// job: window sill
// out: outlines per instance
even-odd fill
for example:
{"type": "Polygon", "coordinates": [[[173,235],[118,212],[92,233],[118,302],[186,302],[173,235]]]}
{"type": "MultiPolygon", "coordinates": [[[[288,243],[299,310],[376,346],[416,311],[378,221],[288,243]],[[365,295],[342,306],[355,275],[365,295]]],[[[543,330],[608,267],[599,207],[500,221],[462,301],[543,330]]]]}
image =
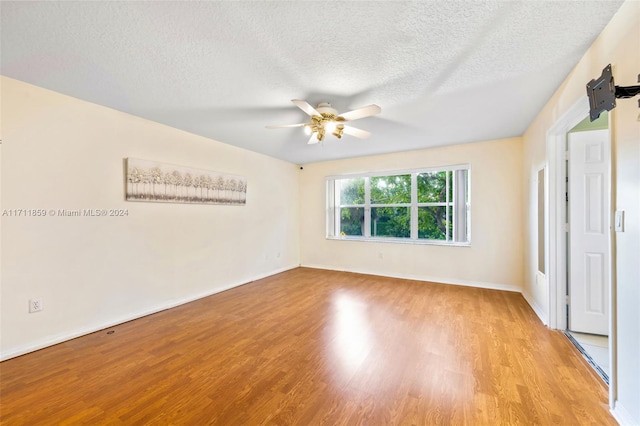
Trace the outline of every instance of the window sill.
{"type": "Polygon", "coordinates": [[[326,239],[329,240],[354,241],[365,242],[390,243],[420,245],[450,246],[455,247],[472,247],[470,242],[461,243],[459,242],[447,242],[435,240],[417,240],[401,238],[385,238],[359,237],[337,236],[338,237],[331,236],[327,236],[326,239]]]}

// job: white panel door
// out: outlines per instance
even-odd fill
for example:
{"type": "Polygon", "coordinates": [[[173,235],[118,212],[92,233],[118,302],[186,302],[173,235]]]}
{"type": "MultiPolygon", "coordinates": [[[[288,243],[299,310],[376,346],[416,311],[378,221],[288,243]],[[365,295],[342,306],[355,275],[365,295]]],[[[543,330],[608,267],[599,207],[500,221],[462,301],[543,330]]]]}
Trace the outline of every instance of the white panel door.
{"type": "Polygon", "coordinates": [[[569,330],[602,335],[608,335],[609,325],[609,301],[610,293],[609,270],[610,200],[609,195],[610,181],[610,143],[608,129],[569,133],[569,186],[569,330]]]}

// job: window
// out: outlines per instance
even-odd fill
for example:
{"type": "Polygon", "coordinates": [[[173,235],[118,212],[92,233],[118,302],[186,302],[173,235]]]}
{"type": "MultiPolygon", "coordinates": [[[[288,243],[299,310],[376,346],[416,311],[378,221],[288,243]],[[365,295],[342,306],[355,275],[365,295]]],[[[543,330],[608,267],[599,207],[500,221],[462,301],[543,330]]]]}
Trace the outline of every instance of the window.
{"type": "Polygon", "coordinates": [[[327,237],[332,238],[402,241],[406,242],[452,244],[468,244],[470,240],[470,204],[469,200],[470,178],[470,165],[446,167],[373,174],[331,177],[327,179],[328,210],[327,217],[327,237]]]}

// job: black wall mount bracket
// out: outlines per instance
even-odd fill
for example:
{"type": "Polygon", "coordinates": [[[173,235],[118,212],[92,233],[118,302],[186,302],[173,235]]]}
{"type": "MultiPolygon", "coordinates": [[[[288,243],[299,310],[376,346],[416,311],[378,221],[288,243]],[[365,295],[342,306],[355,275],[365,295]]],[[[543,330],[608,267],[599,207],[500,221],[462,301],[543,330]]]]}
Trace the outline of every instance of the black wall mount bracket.
{"type": "MultiPolygon", "coordinates": [[[[611,110],[616,107],[616,99],[631,98],[640,94],[640,85],[634,86],[616,86],[612,72],[611,63],[603,69],[601,76],[596,79],[592,79],[586,86],[587,94],[590,105],[590,121],[594,121],[599,117],[602,112],[611,110]]],[[[638,77],[638,83],[640,83],[640,74],[638,77]]]]}

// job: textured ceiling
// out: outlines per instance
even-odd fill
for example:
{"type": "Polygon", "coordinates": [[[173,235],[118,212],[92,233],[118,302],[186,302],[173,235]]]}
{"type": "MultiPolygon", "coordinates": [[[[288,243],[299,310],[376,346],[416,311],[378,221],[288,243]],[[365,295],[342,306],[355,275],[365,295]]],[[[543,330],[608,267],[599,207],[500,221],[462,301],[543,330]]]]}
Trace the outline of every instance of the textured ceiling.
{"type": "Polygon", "coordinates": [[[332,1],[106,2],[1,2],[1,74],[201,135],[298,164],[521,135],[616,11],[623,1],[535,1],[420,1],[332,1]],[[306,145],[307,138],[299,128],[270,130],[264,126],[305,122],[308,117],[289,101],[294,98],[307,100],[313,105],[329,101],[340,113],[372,103],[382,106],[382,114],[351,123],[374,134],[367,140],[328,137],[324,144],[306,145]]]}

